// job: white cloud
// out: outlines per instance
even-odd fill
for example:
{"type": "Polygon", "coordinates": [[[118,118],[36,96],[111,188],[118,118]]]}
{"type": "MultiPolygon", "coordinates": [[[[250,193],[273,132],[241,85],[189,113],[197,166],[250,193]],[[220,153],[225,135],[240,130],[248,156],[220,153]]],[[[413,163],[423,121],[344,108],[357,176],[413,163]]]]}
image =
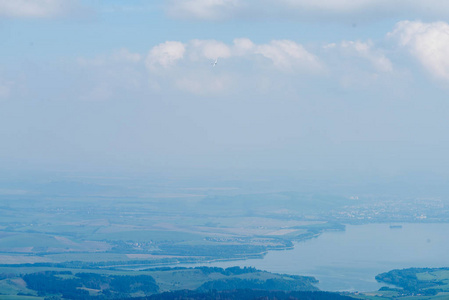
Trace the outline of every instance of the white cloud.
{"type": "Polygon", "coordinates": [[[67,13],[71,9],[77,6],[77,1],[73,0],[0,0],[0,16],[8,17],[25,18],[41,18],[52,17],[62,15],[67,13]]]}
{"type": "Polygon", "coordinates": [[[397,79],[398,69],[393,67],[393,62],[385,55],[389,52],[388,48],[382,47],[370,40],[366,41],[356,41],[344,41],[336,43],[332,43],[324,45],[319,53],[319,57],[326,65],[327,74],[334,80],[336,80],[340,85],[346,89],[362,89],[381,84],[388,84],[397,79]]]}
{"type": "Polygon", "coordinates": [[[285,70],[292,70],[304,67],[308,69],[316,70],[322,68],[317,57],[309,52],[301,45],[289,40],[275,40],[270,42],[270,44],[261,45],[257,46],[254,53],[259,54],[271,60],[272,62],[277,68],[285,70]]]}
{"type": "Polygon", "coordinates": [[[444,22],[425,23],[421,22],[402,21],[398,23],[393,31],[389,35],[389,36],[398,40],[399,44],[409,50],[409,51],[431,74],[437,78],[444,79],[449,79],[449,24],[444,22]]]}
{"type": "Polygon", "coordinates": [[[394,17],[405,17],[430,16],[447,18],[449,11],[449,3],[445,0],[398,0],[394,1],[388,0],[173,0],[167,2],[167,9],[170,15],[180,18],[192,18],[206,20],[217,20],[237,18],[279,18],[292,17],[297,20],[318,18],[327,20],[339,18],[344,20],[349,16],[352,20],[378,19],[394,17]]]}
{"type": "Polygon", "coordinates": [[[160,67],[165,68],[172,66],[179,60],[183,58],[186,48],[184,44],[180,42],[174,41],[168,41],[158,45],[152,48],[149,53],[145,61],[146,65],[149,69],[156,69],[160,67]]]}
{"type": "Polygon", "coordinates": [[[261,72],[268,72],[270,77],[279,72],[288,73],[312,74],[325,68],[316,56],[308,51],[301,45],[289,40],[274,40],[267,44],[256,44],[246,38],[238,38],[229,45],[220,41],[212,40],[201,40],[197,39],[184,43],[171,41],[160,44],[151,49],[145,61],[150,77],[151,85],[158,88],[169,86],[173,86],[181,90],[200,95],[209,95],[227,91],[232,87],[238,86],[237,81],[241,80],[240,75],[256,68],[261,72]],[[218,58],[220,59],[217,68],[212,67],[211,62],[218,58]]]}
{"type": "Polygon", "coordinates": [[[152,47],[145,58],[124,48],[93,59],[79,59],[80,65],[98,69],[101,79],[113,82],[108,85],[92,85],[90,98],[110,98],[109,90],[129,90],[145,88],[160,93],[166,91],[180,91],[205,96],[224,94],[250,90],[259,91],[264,88],[269,92],[277,89],[294,92],[300,82],[303,88],[307,88],[307,82],[315,82],[317,77],[339,83],[348,88],[363,88],[390,82],[397,75],[393,64],[385,54],[389,50],[380,48],[370,41],[346,41],[329,44],[321,48],[316,46],[313,52],[304,46],[292,40],[275,40],[262,44],[258,44],[247,38],[239,38],[230,43],[214,40],[168,41],[152,47]],[[219,58],[218,66],[212,67],[210,63],[219,58]],[[260,81],[274,83],[261,86],[260,81]]]}
{"type": "MultiPolygon", "coordinates": [[[[311,12],[326,15],[324,14],[333,15],[346,15],[360,13],[364,13],[370,11],[375,11],[379,9],[384,9],[397,10],[405,6],[414,6],[419,5],[419,2],[415,0],[398,0],[394,1],[384,0],[310,0],[278,0],[279,5],[283,6],[286,8],[291,9],[297,12],[302,11],[311,12]]],[[[274,4],[275,0],[269,0],[265,2],[274,4]]],[[[431,2],[443,2],[441,1],[428,0],[431,2]]]]}
{"type": "Polygon", "coordinates": [[[242,1],[238,0],[169,0],[168,11],[170,15],[181,18],[195,18],[209,20],[221,19],[229,17],[240,9],[243,3],[242,1]]]}
{"type": "Polygon", "coordinates": [[[234,55],[238,56],[242,56],[245,55],[254,51],[255,45],[250,39],[246,38],[238,38],[233,40],[233,45],[234,43],[233,50],[234,55]]]}
{"type": "Polygon", "coordinates": [[[211,60],[219,58],[229,58],[231,55],[231,51],[230,47],[225,44],[225,43],[214,40],[201,40],[195,39],[190,42],[189,47],[190,52],[193,59],[206,58],[211,60]]]}
{"type": "Polygon", "coordinates": [[[161,66],[167,68],[174,65],[179,61],[196,62],[202,60],[207,61],[211,61],[218,58],[229,59],[240,57],[250,61],[258,61],[259,66],[270,65],[275,67],[279,70],[288,71],[315,71],[320,70],[322,66],[318,58],[313,54],[308,51],[301,45],[290,40],[274,40],[267,44],[255,44],[250,40],[246,38],[234,39],[232,46],[219,41],[213,40],[200,40],[196,39],[191,41],[186,44],[170,41],[153,47],[146,59],[147,68],[151,71],[157,70],[157,66],[161,66]],[[259,60],[262,56],[267,60],[259,60]]]}
{"type": "Polygon", "coordinates": [[[380,50],[373,49],[373,45],[371,41],[365,43],[360,41],[343,41],[341,44],[341,48],[348,51],[357,56],[367,60],[371,63],[376,70],[383,72],[390,72],[394,69],[391,62],[380,50]]]}

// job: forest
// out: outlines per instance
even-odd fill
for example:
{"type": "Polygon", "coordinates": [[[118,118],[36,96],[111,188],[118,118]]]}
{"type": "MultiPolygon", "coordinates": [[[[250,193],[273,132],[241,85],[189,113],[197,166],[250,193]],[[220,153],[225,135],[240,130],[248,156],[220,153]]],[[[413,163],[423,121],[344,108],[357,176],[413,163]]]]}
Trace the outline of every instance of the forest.
{"type": "Polygon", "coordinates": [[[238,267],[223,268],[215,267],[175,268],[162,267],[127,273],[121,271],[103,270],[81,271],[74,269],[70,270],[30,272],[25,274],[0,273],[0,286],[12,288],[22,284],[22,289],[16,291],[16,296],[31,297],[30,299],[90,299],[94,300],[131,298],[146,297],[162,293],[173,293],[165,295],[176,295],[177,290],[182,294],[189,290],[205,297],[211,297],[211,290],[225,297],[227,291],[245,290],[261,291],[282,291],[286,292],[295,291],[318,291],[314,284],[319,283],[314,277],[278,274],[261,271],[251,267],[242,268],[238,267]]]}

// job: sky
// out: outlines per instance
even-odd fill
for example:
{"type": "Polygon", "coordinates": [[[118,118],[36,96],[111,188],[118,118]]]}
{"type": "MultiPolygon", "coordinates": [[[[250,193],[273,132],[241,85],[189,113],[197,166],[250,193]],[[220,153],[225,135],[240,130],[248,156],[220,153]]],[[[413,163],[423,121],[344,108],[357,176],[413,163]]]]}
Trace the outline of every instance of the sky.
{"type": "Polygon", "coordinates": [[[442,0],[275,0],[84,0],[0,0],[0,163],[5,170],[112,171],[143,171],[168,168],[195,169],[278,170],[306,172],[369,174],[446,173],[449,166],[449,137],[446,131],[449,125],[449,2],[442,0]]]}

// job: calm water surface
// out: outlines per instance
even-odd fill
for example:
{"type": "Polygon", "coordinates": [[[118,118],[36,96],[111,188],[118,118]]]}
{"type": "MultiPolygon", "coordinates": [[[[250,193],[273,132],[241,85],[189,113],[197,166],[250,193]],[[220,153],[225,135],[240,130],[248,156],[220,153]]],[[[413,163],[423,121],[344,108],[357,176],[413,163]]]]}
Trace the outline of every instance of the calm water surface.
{"type": "Polygon", "coordinates": [[[243,261],[209,263],[205,265],[222,267],[237,266],[252,266],[256,268],[272,272],[315,276],[320,282],[318,286],[321,290],[336,291],[371,291],[379,289],[383,285],[376,282],[374,278],[377,274],[397,268],[420,267],[449,267],[449,224],[402,224],[402,229],[390,229],[389,224],[370,224],[368,225],[348,225],[345,232],[327,232],[312,240],[296,243],[294,250],[276,251],[271,251],[262,259],[251,259],[243,261]]]}

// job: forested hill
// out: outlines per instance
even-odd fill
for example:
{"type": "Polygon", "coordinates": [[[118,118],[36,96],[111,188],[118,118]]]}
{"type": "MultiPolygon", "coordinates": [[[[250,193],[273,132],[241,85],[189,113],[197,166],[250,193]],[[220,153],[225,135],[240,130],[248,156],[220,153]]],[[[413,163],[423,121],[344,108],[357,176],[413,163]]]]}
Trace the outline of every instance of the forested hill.
{"type": "MultiPolygon", "coordinates": [[[[33,297],[37,299],[81,299],[85,300],[128,299],[138,299],[135,297],[157,297],[140,299],[183,299],[184,295],[189,299],[236,299],[242,299],[236,291],[242,291],[243,295],[250,295],[254,293],[269,293],[277,291],[289,292],[294,291],[309,292],[318,290],[315,284],[319,282],[313,277],[272,273],[251,268],[230,267],[226,269],[216,267],[174,268],[163,267],[144,270],[124,272],[111,269],[82,271],[76,269],[55,271],[51,270],[26,273],[0,273],[0,294],[7,295],[11,297],[20,296],[33,297]],[[160,296],[154,296],[165,292],[160,296]]],[[[23,270],[35,271],[39,268],[24,268],[23,270]]],[[[278,295],[287,295],[282,292],[278,295]]]]}
{"type": "Polygon", "coordinates": [[[134,298],[122,299],[125,300],[198,300],[266,300],[333,300],[354,300],[354,298],[341,295],[336,293],[316,291],[311,292],[303,291],[287,292],[244,289],[245,290],[233,290],[200,292],[187,290],[168,292],[140,298],[134,298]]]}
{"type": "Polygon", "coordinates": [[[449,287],[449,268],[407,268],[409,269],[394,270],[377,275],[376,280],[387,284],[396,286],[398,288],[395,288],[388,286],[381,288],[380,292],[386,292],[390,295],[401,296],[419,295],[424,296],[429,296],[444,295],[444,299],[448,299],[449,287]]]}

